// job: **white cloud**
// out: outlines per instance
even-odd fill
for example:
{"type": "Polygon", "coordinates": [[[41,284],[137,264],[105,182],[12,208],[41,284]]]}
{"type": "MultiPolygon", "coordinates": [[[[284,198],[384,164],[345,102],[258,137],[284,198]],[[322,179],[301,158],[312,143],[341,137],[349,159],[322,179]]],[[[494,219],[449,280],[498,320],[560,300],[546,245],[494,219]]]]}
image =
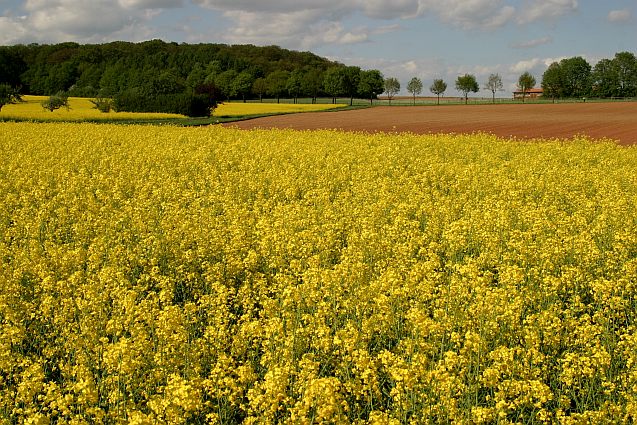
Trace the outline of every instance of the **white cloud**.
{"type": "Polygon", "coordinates": [[[576,12],[579,6],[578,0],[527,0],[520,10],[518,18],[518,22],[522,24],[545,20],[553,20],[565,15],[576,12]]]}
{"type": "Polygon", "coordinates": [[[509,68],[510,72],[519,74],[527,71],[532,73],[539,72],[543,73],[546,68],[553,62],[558,62],[567,57],[549,58],[536,58],[538,57],[525,60],[523,60],[511,65],[509,68]]]}
{"type": "Polygon", "coordinates": [[[23,42],[60,42],[64,41],[99,42],[116,38],[133,39],[145,39],[154,34],[154,30],[147,25],[160,9],[180,7],[184,4],[183,0],[26,0],[22,7],[24,15],[19,17],[5,16],[0,18],[0,44],[13,44],[23,42]]]}
{"type": "Polygon", "coordinates": [[[426,14],[430,12],[440,17],[442,21],[458,26],[464,29],[485,29],[489,30],[501,27],[505,25],[514,17],[516,10],[513,6],[508,5],[502,0],[448,0],[444,2],[436,0],[420,0],[419,14],[426,14]]]}
{"type": "Polygon", "coordinates": [[[522,42],[512,44],[511,47],[515,49],[522,49],[531,48],[551,43],[553,41],[552,37],[548,36],[542,38],[530,40],[522,42]]]}
{"type": "Polygon", "coordinates": [[[119,5],[124,8],[133,9],[154,9],[175,8],[179,8],[185,5],[183,0],[118,0],[119,5]]]}
{"type": "Polygon", "coordinates": [[[232,21],[233,25],[224,35],[226,41],[234,43],[260,43],[264,41],[268,44],[280,44],[289,47],[307,49],[322,44],[349,44],[367,41],[369,37],[369,31],[365,28],[347,31],[338,20],[330,20],[324,19],[319,11],[313,10],[303,10],[284,13],[275,13],[235,11],[224,11],[224,16],[232,21]]]}
{"type": "Polygon", "coordinates": [[[627,9],[621,10],[614,10],[610,11],[607,17],[607,20],[612,23],[627,23],[632,21],[632,14],[631,10],[627,9]]]}
{"type": "Polygon", "coordinates": [[[23,22],[25,18],[23,17],[16,18],[4,17],[0,17],[0,45],[9,45],[21,42],[24,37],[28,35],[26,27],[23,22]]]}
{"type": "Polygon", "coordinates": [[[193,3],[214,9],[232,11],[278,13],[290,13],[308,11],[326,11],[338,9],[349,8],[351,1],[327,0],[272,0],[268,1],[258,0],[192,0],[193,3]]]}
{"type": "Polygon", "coordinates": [[[344,18],[361,15],[373,20],[389,20],[413,18],[424,15],[432,15],[445,22],[464,29],[494,29],[503,26],[515,18],[516,9],[505,2],[508,0],[448,0],[444,2],[433,0],[275,0],[269,1],[255,0],[192,0],[196,5],[222,11],[224,17],[230,21],[229,29],[223,37],[230,43],[279,44],[294,48],[309,48],[330,42],[341,44],[367,42],[371,36],[400,29],[396,24],[377,28],[352,29],[343,27],[344,18]],[[327,30],[328,34],[321,34],[320,30],[327,30]]]}

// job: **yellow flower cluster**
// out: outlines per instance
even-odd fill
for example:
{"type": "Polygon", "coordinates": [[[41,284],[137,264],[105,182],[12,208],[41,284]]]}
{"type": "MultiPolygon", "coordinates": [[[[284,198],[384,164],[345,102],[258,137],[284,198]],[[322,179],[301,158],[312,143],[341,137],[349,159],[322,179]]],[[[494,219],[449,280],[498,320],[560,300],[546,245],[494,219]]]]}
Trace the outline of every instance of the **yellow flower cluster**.
{"type": "Polygon", "coordinates": [[[28,95],[23,97],[23,102],[5,105],[0,111],[0,119],[8,120],[12,119],[29,120],[64,121],[82,121],[86,120],[95,121],[144,120],[175,118],[185,118],[180,114],[148,113],[118,112],[112,111],[107,113],[103,113],[96,109],[90,99],[86,98],[78,98],[72,97],[68,99],[69,109],[63,107],[52,112],[44,109],[41,104],[45,100],[49,98],[46,96],[38,96],[28,95]]]}
{"type": "Polygon", "coordinates": [[[516,142],[483,135],[354,134],[341,132],[243,131],[213,127],[187,128],[56,123],[0,123],[0,423],[265,424],[351,423],[356,424],[549,424],[630,423],[637,419],[637,150],[589,140],[516,142]]]}

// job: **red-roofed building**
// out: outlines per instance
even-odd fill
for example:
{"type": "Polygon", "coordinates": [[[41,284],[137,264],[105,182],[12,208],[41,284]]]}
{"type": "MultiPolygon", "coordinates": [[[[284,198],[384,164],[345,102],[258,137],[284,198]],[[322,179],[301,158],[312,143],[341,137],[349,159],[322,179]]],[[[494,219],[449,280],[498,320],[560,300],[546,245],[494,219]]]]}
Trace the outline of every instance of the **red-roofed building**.
{"type": "Polygon", "coordinates": [[[530,99],[541,97],[543,94],[543,89],[541,88],[533,88],[526,90],[526,94],[521,90],[517,90],[513,92],[513,95],[514,99],[522,99],[523,97],[523,93],[525,98],[532,98],[530,99]]]}

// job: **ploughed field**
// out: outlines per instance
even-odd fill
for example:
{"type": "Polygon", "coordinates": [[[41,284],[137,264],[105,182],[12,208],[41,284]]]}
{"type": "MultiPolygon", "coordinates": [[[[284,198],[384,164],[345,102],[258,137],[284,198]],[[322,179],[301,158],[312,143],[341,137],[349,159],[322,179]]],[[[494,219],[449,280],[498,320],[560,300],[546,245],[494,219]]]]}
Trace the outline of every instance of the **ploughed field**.
{"type": "MultiPolygon", "coordinates": [[[[637,149],[585,140],[520,143],[486,135],[431,135],[275,130],[243,131],[224,128],[61,123],[0,123],[0,423],[263,424],[406,424],[410,423],[499,424],[571,424],[632,423],[637,416],[637,149]]],[[[436,114],[436,107],[409,111],[436,114]]],[[[347,114],[331,113],[334,120],[347,114]]]]}
{"type": "Polygon", "coordinates": [[[593,138],[610,138],[622,144],[637,144],[637,102],[603,103],[531,104],[495,105],[461,105],[380,107],[331,113],[318,113],[307,115],[294,115],[267,117],[231,124],[243,129],[252,128],[335,129],[353,131],[411,132],[420,134],[433,133],[460,133],[483,132],[490,133],[503,137],[530,138],[571,138],[576,135],[586,135],[593,138]]]}

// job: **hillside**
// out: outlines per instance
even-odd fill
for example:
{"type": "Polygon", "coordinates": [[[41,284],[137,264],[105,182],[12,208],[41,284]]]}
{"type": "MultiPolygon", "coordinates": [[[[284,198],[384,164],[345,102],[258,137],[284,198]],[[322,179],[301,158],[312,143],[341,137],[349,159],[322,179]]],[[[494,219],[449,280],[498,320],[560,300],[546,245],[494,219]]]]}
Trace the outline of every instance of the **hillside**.
{"type": "Polygon", "coordinates": [[[230,85],[239,86],[235,81],[241,74],[244,87],[251,89],[254,81],[279,73],[301,72],[305,75],[315,74],[315,81],[326,69],[340,65],[312,53],[287,50],[276,46],[259,47],[252,45],[190,44],[167,43],[158,39],[139,43],[124,42],[84,45],[73,43],[46,45],[31,44],[0,47],[0,83],[6,83],[12,86],[21,86],[24,94],[46,95],[64,90],[75,96],[95,96],[99,94],[110,95],[137,87],[153,93],[178,93],[205,83],[213,83],[229,97],[242,95],[230,85]],[[229,87],[223,87],[226,81],[229,87]]]}

